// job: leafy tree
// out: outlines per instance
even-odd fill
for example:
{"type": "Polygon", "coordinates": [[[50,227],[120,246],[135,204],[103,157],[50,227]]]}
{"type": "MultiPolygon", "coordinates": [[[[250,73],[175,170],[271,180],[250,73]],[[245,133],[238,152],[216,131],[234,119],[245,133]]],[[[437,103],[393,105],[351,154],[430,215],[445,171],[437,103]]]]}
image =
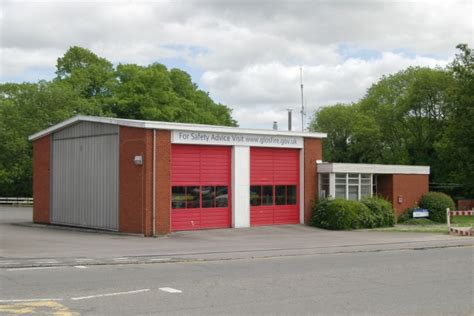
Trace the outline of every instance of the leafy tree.
{"type": "Polygon", "coordinates": [[[359,102],[362,111],[375,118],[380,127],[385,148],[383,162],[414,164],[425,164],[432,165],[437,159],[433,144],[442,134],[446,124],[444,119],[450,109],[450,98],[453,87],[453,79],[446,70],[414,67],[410,67],[393,75],[385,76],[378,82],[368,89],[366,96],[359,102]]]}
{"type": "Polygon", "coordinates": [[[31,164],[32,148],[27,136],[79,113],[88,114],[98,114],[94,108],[74,91],[61,84],[43,81],[36,83],[29,83],[15,84],[9,83],[0,85],[0,196],[31,196],[31,180],[32,168],[31,164]]]}
{"type": "Polygon", "coordinates": [[[114,92],[115,103],[110,110],[119,117],[123,117],[139,119],[148,119],[166,121],[176,121],[181,122],[236,126],[236,122],[230,116],[231,110],[223,105],[214,103],[207,93],[197,89],[197,85],[192,82],[190,76],[185,72],[178,69],[167,70],[164,65],[156,63],[145,67],[131,64],[117,66],[117,76],[119,83],[114,92]]]}
{"type": "Polygon", "coordinates": [[[73,46],[67,51],[63,57],[57,59],[57,64],[56,79],[68,84],[77,92],[84,97],[88,98],[110,96],[113,87],[115,83],[114,69],[112,63],[103,58],[99,57],[89,50],[81,47],[73,46]]]}
{"type": "Polygon", "coordinates": [[[447,117],[447,127],[445,132],[441,138],[435,144],[436,150],[440,158],[440,169],[442,169],[442,174],[440,177],[440,182],[449,182],[458,183],[462,185],[451,192],[459,196],[474,197],[474,98],[474,51],[465,44],[461,44],[456,47],[460,50],[448,68],[455,81],[455,88],[453,92],[453,99],[450,112],[447,117]]]}
{"type": "Polygon", "coordinates": [[[0,84],[0,196],[31,196],[32,168],[31,164],[32,154],[32,145],[28,140],[28,136],[73,116],[79,114],[102,116],[113,116],[124,118],[198,123],[235,126],[237,122],[231,118],[231,110],[224,105],[215,103],[206,92],[199,90],[187,73],[178,69],[167,70],[165,66],[157,63],[146,66],[123,64],[114,67],[112,63],[84,48],[73,46],[57,62],[56,78],[51,81],[18,84],[10,83],[0,84]]]}
{"type": "Polygon", "coordinates": [[[311,130],[323,131],[328,133],[328,137],[323,143],[323,157],[325,161],[342,162],[358,162],[363,163],[381,161],[380,130],[373,118],[361,112],[358,106],[354,105],[336,104],[336,105],[322,108],[316,112],[309,126],[311,130]]]}
{"type": "Polygon", "coordinates": [[[412,67],[391,75],[384,76],[376,83],[369,88],[365,96],[357,103],[350,105],[338,104],[323,108],[316,113],[309,127],[313,130],[328,132],[328,137],[324,144],[324,159],[336,162],[359,162],[419,165],[431,165],[431,180],[436,183],[443,182],[459,183],[463,185],[457,193],[472,195],[474,191],[474,160],[467,157],[473,157],[473,121],[474,97],[472,51],[465,45],[460,45],[461,52],[447,69],[436,69],[412,67]]]}
{"type": "Polygon", "coordinates": [[[146,67],[130,64],[126,65],[119,65],[117,68],[117,77],[120,83],[113,92],[116,99],[116,107],[111,110],[119,117],[123,117],[135,119],[170,120],[164,118],[167,116],[164,112],[164,108],[172,101],[172,84],[167,73],[166,67],[160,64],[154,64],[146,67]]]}

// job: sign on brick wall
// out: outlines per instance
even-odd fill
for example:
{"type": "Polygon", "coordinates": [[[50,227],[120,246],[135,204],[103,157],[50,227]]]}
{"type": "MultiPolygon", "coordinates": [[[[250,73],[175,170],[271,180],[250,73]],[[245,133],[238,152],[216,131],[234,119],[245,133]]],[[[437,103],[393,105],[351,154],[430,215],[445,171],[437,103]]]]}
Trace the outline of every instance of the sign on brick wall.
{"type": "Polygon", "coordinates": [[[215,145],[219,145],[232,146],[237,145],[246,146],[265,147],[288,148],[303,148],[303,137],[280,136],[264,135],[232,133],[197,132],[191,131],[172,131],[172,143],[179,144],[215,145]]]}

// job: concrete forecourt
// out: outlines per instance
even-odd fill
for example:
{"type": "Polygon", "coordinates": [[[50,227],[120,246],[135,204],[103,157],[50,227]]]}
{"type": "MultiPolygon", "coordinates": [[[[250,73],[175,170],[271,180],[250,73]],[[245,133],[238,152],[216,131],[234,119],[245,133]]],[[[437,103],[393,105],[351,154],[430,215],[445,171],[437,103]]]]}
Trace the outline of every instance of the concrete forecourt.
{"type": "Polygon", "coordinates": [[[471,238],[443,235],[357,231],[347,232],[324,231],[301,225],[292,225],[173,233],[165,237],[145,239],[136,236],[67,229],[31,224],[31,208],[0,208],[0,237],[2,241],[0,313],[11,314],[61,313],[65,315],[195,314],[200,315],[217,314],[244,315],[253,314],[299,314],[456,315],[469,315],[473,314],[473,243],[471,238]]]}

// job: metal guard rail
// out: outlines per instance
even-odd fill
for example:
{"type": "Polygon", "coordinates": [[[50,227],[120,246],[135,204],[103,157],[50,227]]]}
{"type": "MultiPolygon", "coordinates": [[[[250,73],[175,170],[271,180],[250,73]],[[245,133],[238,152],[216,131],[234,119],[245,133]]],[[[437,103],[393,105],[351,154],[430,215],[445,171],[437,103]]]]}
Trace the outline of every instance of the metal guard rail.
{"type": "Polygon", "coordinates": [[[0,205],[32,205],[33,203],[33,198],[31,197],[0,197],[0,205]]]}

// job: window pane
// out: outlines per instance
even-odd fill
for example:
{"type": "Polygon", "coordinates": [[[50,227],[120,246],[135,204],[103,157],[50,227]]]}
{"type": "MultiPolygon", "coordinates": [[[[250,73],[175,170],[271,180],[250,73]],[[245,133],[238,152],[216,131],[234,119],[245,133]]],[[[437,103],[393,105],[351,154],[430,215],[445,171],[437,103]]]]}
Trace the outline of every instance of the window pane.
{"type": "Polygon", "coordinates": [[[228,207],[228,187],[226,186],[216,186],[216,207],[228,207]]]}
{"type": "Polygon", "coordinates": [[[186,188],[186,208],[199,208],[200,206],[200,187],[198,186],[189,186],[187,187],[186,188]]]}
{"type": "Polygon", "coordinates": [[[337,198],[341,198],[345,199],[346,197],[346,186],[344,185],[336,185],[336,196],[337,198]]]}
{"type": "Polygon", "coordinates": [[[377,187],[377,175],[373,175],[373,184],[372,191],[374,195],[377,195],[378,192],[377,187]]]}
{"type": "Polygon", "coordinates": [[[215,187],[211,186],[203,186],[201,191],[202,195],[202,208],[210,208],[215,207],[215,187]]]}
{"type": "Polygon", "coordinates": [[[329,184],[322,184],[321,186],[320,197],[323,197],[324,198],[329,196],[329,184]]]}
{"type": "Polygon", "coordinates": [[[362,197],[366,196],[370,196],[371,192],[371,188],[370,184],[368,185],[362,185],[361,188],[361,195],[362,197]]]}
{"type": "Polygon", "coordinates": [[[337,184],[342,184],[340,185],[344,184],[345,186],[346,182],[346,174],[344,173],[337,173],[335,176],[336,185],[337,184]]]}
{"type": "Polygon", "coordinates": [[[287,204],[290,205],[295,205],[297,200],[297,194],[296,185],[288,185],[287,188],[287,204]]]}
{"type": "Polygon", "coordinates": [[[273,186],[262,186],[262,205],[273,205],[273,186]]]}
{"type": "Polygon", "coordinates": [[[250,186],[250,205],[253,206],[257,206],[261,205],[261,186],[250,186]]]}
{"type": "Polygon", "coordinates": [[[284,185],[278,185],[276,186],[275,187],[275,204],[278,205],[283,205],[287,204],[286,201],[286,186],[284,185]]]}
{"type": "Polygon", "coordinates": [[[324,186],[324,184],[329,184],[329,174],[321,174],[321,182],[324,186]]]}
{"type": "Polygon", "coordinates": [[[349,194],[348,196],[349,200],[358,200],[358,186],[349,186],[349,194]]]}
{"type": "Polygon", "coordinates": [[[175,209],[185,208],[186,207],[185,202],[185,187],[177,186],[176,187],[172,187],[172,208],[175,209]]]}
{"type": "Polygon", "coordinates": [[[349,176],[348,180],[349,184],[358,185],[359,183],[359,174],[349,174],[349,176]]]}

